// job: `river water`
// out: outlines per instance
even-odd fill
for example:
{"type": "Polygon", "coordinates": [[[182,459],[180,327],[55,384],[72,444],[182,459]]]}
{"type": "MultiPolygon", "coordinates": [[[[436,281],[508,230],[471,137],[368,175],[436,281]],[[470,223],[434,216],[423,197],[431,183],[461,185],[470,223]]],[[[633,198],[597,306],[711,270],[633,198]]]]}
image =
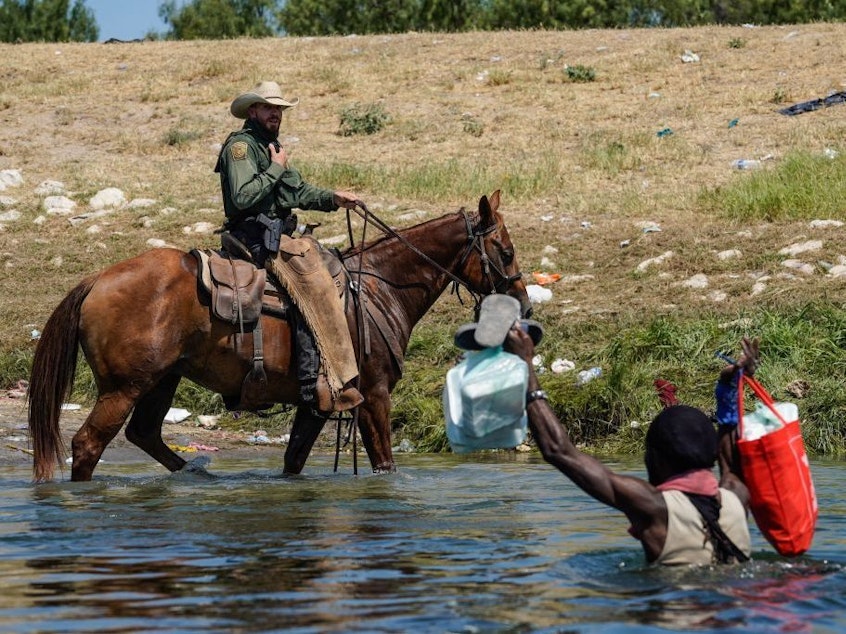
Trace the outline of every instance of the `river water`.
{"type": "MultiPolygon", "coordinates": [[[[388,476],[352,475],[350,465],[333,474],[331,456],[312,456],[302,476],[281,475],[281,450],[238,459],[215,455],[205,472],[169,474],[146,458],[98,467],[94,482],[31,485],[29,469],[21,465],[0,467],[3,495],[0,501],[0,632],[604,632],[715,631],[748,632],[846,632],[846,496],[838,484],[846,473],[845,463],[814,461],[812,465],[821,511],[813,548],[804,556],[792,561],[777,556],[753,526],[753,561],[740,567],[657,569],[645,566],[638,542],[627,536],[624,516],[590,499],[535,454],[400,455],[400,472],[388,476]]],[[[613,468],[643,476],[636,462],[614,463],[613,468]]]]}

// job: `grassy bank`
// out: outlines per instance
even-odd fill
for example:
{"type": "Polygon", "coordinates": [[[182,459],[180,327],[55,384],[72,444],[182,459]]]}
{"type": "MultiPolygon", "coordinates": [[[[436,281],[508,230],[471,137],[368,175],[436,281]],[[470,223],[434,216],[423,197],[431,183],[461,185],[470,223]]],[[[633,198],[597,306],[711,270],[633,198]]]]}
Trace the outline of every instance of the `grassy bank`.
{"type": "MultiPolygon", "coordinates": [[[[2,45],[0,53],[8,61],[0,91],[0,170],[17,170],[23,181],[0,190],[0,294],[0,386],[27,376],[34,329],[39,329],[63,295],[87,274],[147,249],[152,239],[183,248],[216,246],[216,237],[198,227],[222,219],[214,162],[219,144],[239,123],[227,113],[230,101],[260,79],[275,79],[301,104],[284,115],[282,141],[310,182],[356,190],[380,218],[399,227],[475,204],[480,196],[502,188],[504,212],[524,271],[560,272],[551,301],[535,307],[547,333],[539,351],[547,367],[557,358],[572,360],[579,369],[600,365],[603,378],[578,388],[573,373],[543,375],[556,408],[573,426],[579,440],[611,450],[638,450],[643,427],[659,406],[650,384],[657,375],[677,383],[682,400],[710,409],[717,348],[733,352],[742,334],[762,337],[762,379],[776,398],[795,399],[785,389],[799,379],[811,386],[798,402],[813,452],[843,453],[843,311],[846,222],[846,104],[788,117],[778,109],[844,89],[844,24],[818,24],[791,27],[440,34],[215,42],[148,42],[136,44],[2,45]],[[372,134],[337,134],[355,104],[377,104],[386,125],[372,134]],[[66,215],[46,213],[44,181],[59,181],[76,208],[66,215]],[[91,197],[108,186],[121,189],[128,203],[92,217],[91,197]],[[759,161],[755,170],[734,169],[739,158],[759,161]],[[682,62],[684,51],[696,52],[699,62],[682,62]]],[[[413,335],[405,375],[394,394],[395,431],[425,449],[445,448],[439,398],[445,372],[458,359],[451,333],[472,315],[451,296],[442,298],[413,335]]],[[[182,385],[178,402],[198,412],[221,408],[216,396],[182,385]]],[[[320,215],[319,238],[343,235],[344,215],[320,215]]],[[[77,397],[90,395],[90,376],[83,369],[77,382],[77,397]]]]}

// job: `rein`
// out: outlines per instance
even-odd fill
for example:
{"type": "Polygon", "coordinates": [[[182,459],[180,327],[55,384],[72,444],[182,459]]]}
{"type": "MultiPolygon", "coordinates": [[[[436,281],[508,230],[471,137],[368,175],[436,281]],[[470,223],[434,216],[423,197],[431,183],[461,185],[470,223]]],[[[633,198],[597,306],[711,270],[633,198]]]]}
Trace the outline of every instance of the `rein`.
{"type": "MultiPolygon", "coordinates": [[[[459,290],[462,286],[474,300],[474,312],[478,314],[482,297],[481,293],[473,290],[467,282],[437,262],[371,212],[363,201],[356,200],[354,209],[347,209],[347,228],[351,249],[356,245],[354,238],[350,211],[354,212],[364,220],[360,243],[360,253],[357,271],[350,271],[350,285],[355,304],[358,339],[358,376],[356,380],[356,387],[360,387],[361,375],[365,351],[369,351],[369,332],[366,326],[366,294],[361,292],[366,233],[368,224],[373,224],[387,236],[395,238],[407,248],[451,281],[454,292],[463,305],[459,290]]],[[[477,231],[466,212],[462,207],[460,211],[464,219],[467,233],[467,246],[458,261],[459,268],[465,264],[474,251],[478,252],[483,273],[494,293],[500,293],[514,281],[522,278],[521,271],[509,276],[495,263],[491,262],[484,245],[484,238],[496,230],[497,224],[477,231]],[[494,281],[494,272],[498,275],[500,281],[494,281]]],[[[354,475],[358,475],[356,437],[359,413],[359,406],[352,413],[343,447],[352,440],[353,469],[354,475]]],[[[337,472],[341,447],[341,421],[343,417],[339,416],[337,420],[335,463],[333,471],[337,472]]]]}

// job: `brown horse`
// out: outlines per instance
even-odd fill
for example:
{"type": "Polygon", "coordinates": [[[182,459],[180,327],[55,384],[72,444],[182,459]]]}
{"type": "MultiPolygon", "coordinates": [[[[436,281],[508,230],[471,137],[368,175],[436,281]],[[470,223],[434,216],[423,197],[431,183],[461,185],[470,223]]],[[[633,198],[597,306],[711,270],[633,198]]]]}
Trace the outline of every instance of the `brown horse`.
{"type": "MultiPolygon", "coordinates": [[[[252,360],[251,334],[244,335],[244,344],[235,346],[237,327],[212,317],[208,295],[198,286],[196,258],[176,249],[158,249],[116,264],[83,280],[57,307],[45,325],[34,356],[29,391],[29,427],[34,457],[34,477],[37,482],[52,479],[55,461],[61,465],[64,452],[59,425],[61,405],[72,386],[79,344],[93,373],[99,395],[89,415],[72,440],[72,481],[90,480],[98,459],[132,412],[125,437],[171,471],[179,470],[187,463],[167,446],[161,436],[163,422],[182,376],[226,397],[237,397],[252,360]]],[[[413,328],[452,281],[466,286],[478,304],[478,296],[501,291],[520,299],[524,315],[531,309],[508,232],[498,209],[500,191],[480,200],[478,214],[453,213],[348,249],[341,258],[358,288],[357,302],[349,302],[348,321],[360,359],[360,390],[366,399],[359,409],[358,427],[374,472],[395,471],[391,447],[390,395],[402,373],[403,358],[413,328]],[[366,329],[356,320],[356,313],[367,315],[366,329]]],[[[267,374],[266,403],[297,403],[299,392],[291,346],[291,331],[286,320],[263,315],[265,369],[267,374]]],[[[284,461],[284,472],[299,474],[326,420],[301,405],[296,412],[284,461]]]]}

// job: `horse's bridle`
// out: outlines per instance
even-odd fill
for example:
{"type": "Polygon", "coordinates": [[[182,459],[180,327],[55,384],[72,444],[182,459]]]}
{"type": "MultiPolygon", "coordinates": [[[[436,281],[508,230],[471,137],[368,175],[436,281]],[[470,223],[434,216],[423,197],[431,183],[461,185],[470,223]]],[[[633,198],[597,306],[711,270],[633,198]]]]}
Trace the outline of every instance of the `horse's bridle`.
{"type": "MultiPolygon", "coordinates": [[[[467,233],[467,244],[463,253],[459,259],[459,268],[463,266],[474,251],[478,252],[482,271],[491,289],[491,294],[505,292],[510,284],[522,278],[522,272],[518,272],[512,275],[507,275],[496,262],[492,262],[485,249],[484,238],[499,227],[495,224],[480,230],[474,227],[467,212],[462,208],[460,211],[464,219],[467,233]],[[494,281],[492,271],[498,275],[498,281],[494,281]]],[[[483,295],[470,287],[469,283],[441,265],[411,243],[405,238],[373,214],[362,201],[356,201],[357,207],[352,210],[362,218],[366,224],[370,222],[377,226],[385,234],[395,238],[437,270],[448,277],[453,285],[453,291],[461,302],[458,292],[459,287],[463,287],[473,297],[476,311],[479,309],[483,295]],[[359,206],[364,213],[358,210],[359,206]]],[[[350,220],[348,215],[348,228],[350,243],[354,244],[350,220]]]]}

